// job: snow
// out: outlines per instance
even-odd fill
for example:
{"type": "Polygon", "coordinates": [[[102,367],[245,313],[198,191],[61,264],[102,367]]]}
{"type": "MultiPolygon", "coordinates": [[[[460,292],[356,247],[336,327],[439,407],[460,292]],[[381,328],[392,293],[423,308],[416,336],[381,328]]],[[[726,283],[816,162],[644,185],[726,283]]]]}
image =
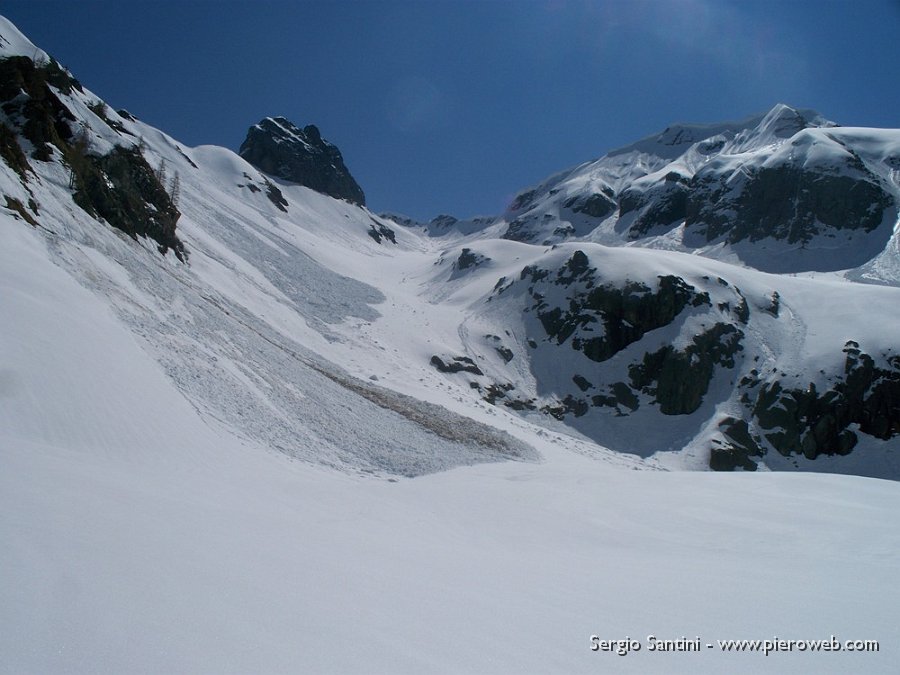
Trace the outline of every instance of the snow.
{"type": "MultiPolygon", "coordinates": [[[[770,334],[767,367],[818,366],[850,337],[875,356],[890,349],[898,328],[896,286],[854,283],[840,274],[783,276],[682,252],[577,242],[551,248],[495,239],[506,223],[468,220],[433,234],[396,225],[355,206],[264,176],[231,151],[207,146],[189,149],[153,127],[108,113],[132,135],[121,134],[87,111],[97,98],[87,90],[63,98],[86,123],[95,149],[145,140],[147,161],[180,176],[182,217],[177,229],[191,255],[186,265],[91,218],[73,204],[62,164],[37,162],[27,189],[2,165],[0,190],[39,203],[37,229],[0,208],[0,639],[0,672],[498,672],[894,672],[900,587],[896,584],[898,482],[817,473],[712,474],[677,470],[703,465],[695,446],[665,453],[681,430],[660,431],[648,417],[621,428],[622,453],[591,441],[591,434],[536,414],[518,415],[483,402],[464,376],[446,377],[427,364],[432,354],[466,354],[500,379],[534,383],[534,372],[518,358],[507,364],[482,339],[490,332],[522,352],[525,335],[518,287],[491,297],[500,276],[514,282],[525,265],[558,266],[578,248],[610,279],[655,282],[659,274],[677,274],[719,299],[733,299],[721,276],[759,305],[779,291],[785,322],[755,316],[748,329],[770,334]],[[736,654],[704,649],[700,654],[596,654],[589,649],[591,636],[689,638],[880,639],[880,653],[736,654]],[[456,275],[451,267],[464,246],[491,261],[456,275]],[[397,243],[376,243],[366,233],[374,222],[392,227],[397,243]],[[277,185],[289,203],[285,214],[265,197],[265,180],[277,185]]],[[[799,467],[810,470],[897,473],[893,444],[866,440],[866,453],[799,467]]],[[[7,20],[0,20],[2,54],[29,52],[33,47],[7,20]]],[[[700,314],[653,339],[687,340],[700,314]]],[[[713,393],[708,425],[711,429],[730,403],[713,393]]],[[[592,181],[589,164],[551,180],[592,181]]],[[[551,372],[573,363],[550,355],[533,367],[551,372]]]]}
{"type": "Polygon", "coordinates": [[[37,47],[23,34],[18,29],[14,24],[5,17],[0,16],[0,58],[7,58],[13,56],[25,56],[39,62],[49,60],[49,55],[45,52],[37,47]]]}
{"type": "Polygon", "coordinates": [[[895,483],[848,477],[792,474],[726,475],[618,471],[567,453],[546,449],[547,463],[484,465],[396,483],[355,478],[289,461],[285,457],[205,432],[207,440],[158,445],[152,453],[76,451],[64,446],[24,441],[4,444],[0,491],[3,503],[0,593],[4,672],[548,672],[848,672],[893,672],[892,627],[898,619],[894,556],[900,537],[895,515],[900,499],[895,483]],[[736,637],[880,639],[883,651],[876,654],[655,654],[644,651],[624,658],[589,651],[590,634],[612,638],[697,635],[708,641],[736,637]]]}
{"type": "MultiPolygon", "coordinates": [[[[74,249],[18,222],[7,222],[0,268],[3,376],[0,517],[0,644],[4,672],[597,672],[756,672],[769,668],[782,672],[891,672],[895,664],[890,629],[899,619],[894,554],[900,544],[898,483],[844,476],[765,474],[729,475],[621,470],[643,466],[584,444],[574,453],[578,440],[507,418],[497,423],[528,438],[543,456],[539,463],[505,462],[460,468],[413,479],[386,480],[326,468],[273,451],[266,434],[236,434],[241,422],[211,420],[208,396],[186,386],[147,341],[156,340],[123,314],[123,301],[98,292],[105,276],[132,302],[147,303],[151,318],[163,310],[130,267],[145,259],[147,279],[154,266],[221,282],[229,275],[199,262],[209,255],[190,218],[184,222],[194,262],[184,270],[98,226],[79,266],[59,267],[74,249]],[[701,636],[703,640],[760,637],[878,639],[883,651],[873,654],[660,654],[643,651],[623,657],[589,651],[593,634],[611,638],[701,636]],[[91,292],[71,275],[95,276],[91,292]],[[53,262],[47,244],[60,247],[53,262]]],[[[239,275],[227,301],[266,316],[289,302],[252,276],[239,275]]],[[[368,444],[381,433],[408,438],[411,431],[384,413],[342,416],[342,426],[364,432],[368,444]]],[[[239,385],[251,399],[266,396],[259,379],[267,365],[234,351],[227,372],[246,364],[239,385]]],[[[203,318],[186,293],[173,303],[164,324],[178,327],[178,316],[192,317],[170,340],[185,340],[203,318]]],[[[327,381],[289,380],[314,405],[328,405],[327,381]]],[[[293,437],[327,465],[326,443],[340,444],[341,435],[293,437]]],[[[203,348],[223,354],[210,337],[217,329],[236,339],[233,324],[204,332],[203,348]]],[[[508,247],[524,264],[525,245],[505,241],[489,252],[508,247]]],[[[441,306],[414,305],[436,324],[441,306]]],[[[677,268],[682,258],[653,252],[677,268]]],[[[195,353],[182,366],[201,364],[195,353]]]]}
{"type": "Polygon", "coordinates": [[[573,672],[761,672],[891,672],[895,661],[892,642],[900,595],[894,582],[900,493],[896,482],[812,474],[716,474],[627,471],[558,447],[550,435],[535,435],[544,462],[486,464],[396,482],[355,476],[291,460],[205,421],[101,301],[49,261],[38,234],[11,222],[0,251],[3,381],[0,489],[0,611],[2,672],[573,672]],[[658,654],[645,651],[622,657],[589,651],[592,634],[611,638],[700,636],[705,640],[758,637],[879,639],[883,650],[875,654],[658,654]]]}

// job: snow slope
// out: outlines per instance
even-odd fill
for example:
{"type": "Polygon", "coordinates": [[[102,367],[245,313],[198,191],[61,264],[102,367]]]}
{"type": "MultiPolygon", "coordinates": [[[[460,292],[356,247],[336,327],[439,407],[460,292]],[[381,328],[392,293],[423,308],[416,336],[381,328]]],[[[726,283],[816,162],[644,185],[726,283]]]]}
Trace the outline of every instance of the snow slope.
{"type": "MultiPolygon", "coordinates": [[[[478,322],[500,320],[484,308],[496,279],[559,252],[512,241],[484,242],[478,232],[437,238],[396,226],[352,205],[268,178],[226,149],[190,148],[128,116],[107,111],[122,133],[88,111],[95,94],[75,90],[60,97],[87,125],[94,148],[143,142],[147,161],[181,177],[179,234],[190,254],[185,264],[96,220],[74,205],[60,156],[34,165],[26,182],[0,164],[3,194],[39,203],[33,227],[12,207],[0,213],[0,672],[418,672],[892,672],[897,656],[893,630],[900,618],[895,555],[900,542],[898,483],[858,477],[795,473],[719,474],[659,470],[688,463],[609,450],[566,424],[489,405],[463,380],[442,375],[428,364],[433,353],[477,353],[478,322]],[[728,653],[704,647],[720,639],[777,637],[880,640],[876,653],[728,653]],[[660,654],[646,649],[648,636],[703,638],[701,653],[660,654]],[[637,638],[645,647],[625,657],[590,651],[592,634],[604,639],[637,638]],[[477,246],[492,262],[449,281],[461,245],[477,246]],[[284,212],[266,195],[271,183],[288,203],[284,212]],[[389,227],[396,242],[371,235],[389,227]]],[[[0,49],[32,56],[34,47],[2,19],[0,49]]],[[[681,274],[699,274],[685,256],[643,250],[681,274]]],[[[816,295],[821,279],[785,281],[785,296],[816,295]]],[[[640,262],[596,246],[590,254],[631,271],[640,262]]],[[[746,285],[769,289],[768,278],[747,273],[746,285]]],[[[844,280],[829,279],[838,293],[857,291],[844,280]]],[[[711,275],[727,265],[704,260],[711,275]]]]}
{"type": "Polygon", "coordinates": [[[892,640],[900,600],[893,580],[900,533],[895,516],[900,500],[897,483],[842,476],[624,471],[560,448],[548,434],[539,445],[545,462],[489,464],[395,482],[358,477],[301,463],[207,424],[175,390],[161,369],[103,304],[49,261],[35,233],[18,227],[5,236],[2,265],[3,342],[4,374],[0,547],[0,643],[2,672],[597,672],[891,672],[896,656],[892,640]],[[624,657],[589,651],[591,634],[610,639],[699,636],[705,641],[736,638],[880,639],[879,653],[735,654],[706,649],[699,654],[637,652],[624,657]]]}

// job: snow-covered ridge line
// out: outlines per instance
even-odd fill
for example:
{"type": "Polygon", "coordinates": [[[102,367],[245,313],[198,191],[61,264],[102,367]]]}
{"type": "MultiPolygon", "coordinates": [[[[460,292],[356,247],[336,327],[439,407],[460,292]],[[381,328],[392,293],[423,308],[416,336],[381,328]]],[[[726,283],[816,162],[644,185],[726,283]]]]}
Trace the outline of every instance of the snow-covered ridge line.
{"type": "MultiPolygon", "coordinates": [[[[104,193],[90,201],[67,165],[74,141],[63,133],[24,174],[4,173],[12,213],[60,234],[50,250],[56,261],[109,302],[201,414],[288,455],[344,469],[415,475],[479,461],[534,457],[544,427],[570,436],[569,447],[594,444],[596,456],[612,461],[604,445],[626,454],[634,466],[680,468],[786,468],[806,461],[878,476],[900,476],[891,459],[893,412],[873,412],[881,401],[841,390],[850,352],[860,365],[871,359],[881,388],[890,387],[896,329],[886,320],[872,330],[834,331],[827,326],[836,303],[849,318],[841,325],[864,326],[871,310],[893,306],[897,289],[849,284],[846,277],[884,279],[891,248],[879,249],[890,223],[893,184],[878,183],[900,147],[899,132],[837,128],[819,115],[782,105],[742,123],[706,126],[677,125],[642,148],[582,165],[522,194],[506,215],[462,222],[445,215],[425,224],[385,219],[262,170],[222,147],[188,148],[127,114],[112,113],[88,90],[47,85],[84,140],[97,170],[87,178],[116,180],[105,158],[121,143],[166,194],[177,176],[178,236],[191,256],[185,266],[119,242],[91,216],[116,224],[101,209],[104,193]],[[716,192],[721,180],[731,187],[717,198],[743,208],[756,208],[742,196],[796,174],[814,189],[818,180],[886,196],[858,227],[827,230],[818,219],[835,216],[827,208],[809,222],[816,236],[791,226],[780,240],[777,213],[768,239],[745,223],[694,249],[688,245],[721,226],[718,213],[704,216],[705,235],[689,220],[661,225],[666,216],[706,208],[691,195],[716,192]],[[746,268],[756,261],[825,260],[824,250],[865,263],[854,273],[793,278],[746,268]],[[817,397],[851,397],[853,415],[775,418],[769,409],[813,384],[817,397]],[[363,443],[370,420],[343,424],[348,393],[354,413],[378,418],[377,438],[363,443]],[[398,442],[386,421],[399,419],[410,436],[398,442]],[[851,446],[864,447],[868,461],[838,457],[851,446]],[[867,448],[869,432],[886,443],[875,452],[867,448]],[[693,361],[701,365],[679,378],[672,374],[693,361]],[[681,152],[672,162],[651,145],[681,152]],[[823,294],[834,299],[827,313],[818,310],[823,294]]],[[[309,149],[287,119],[265,118],[306,153],[309,149]]],[[[20,134],[22,148],[39,149],[20,134]]]]}

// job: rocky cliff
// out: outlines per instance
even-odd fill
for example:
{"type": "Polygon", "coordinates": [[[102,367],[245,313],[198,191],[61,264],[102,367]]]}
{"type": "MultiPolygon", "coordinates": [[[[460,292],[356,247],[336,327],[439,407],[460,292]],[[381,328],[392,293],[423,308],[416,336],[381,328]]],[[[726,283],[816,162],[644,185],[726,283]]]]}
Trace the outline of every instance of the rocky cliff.
{"type": "Polygon", "coordinates": [[[239,152],[242,157],[263,172],[281,179],[308,187],[319,192],[360,205],[365,205],[365,195],[348,170],[337,147],[323,138],[316,126],[310,124],[300,129],[284,117],[268,117],[250,128],[239,152]]]}

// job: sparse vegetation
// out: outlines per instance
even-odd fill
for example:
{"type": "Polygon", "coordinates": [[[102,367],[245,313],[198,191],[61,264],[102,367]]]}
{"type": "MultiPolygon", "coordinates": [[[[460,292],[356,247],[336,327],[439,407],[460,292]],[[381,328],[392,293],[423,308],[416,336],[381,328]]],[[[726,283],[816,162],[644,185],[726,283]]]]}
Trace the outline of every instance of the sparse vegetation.
{"type": "Polygon", "coordinates": [[[4,195],[6,206],[9,209],[17,213],[23,219],[31,225],[37,227],[39,224],[27,210],[20,200],[6,195],[4,195]]]}
{"type": "Polygon", "coordinates": [[[7,165],[17,172],[23,181],[27,181],[27,174],[33,171],[19,143],[16,135],[10,127],[0,121],[0,155],[7,165]]]}

